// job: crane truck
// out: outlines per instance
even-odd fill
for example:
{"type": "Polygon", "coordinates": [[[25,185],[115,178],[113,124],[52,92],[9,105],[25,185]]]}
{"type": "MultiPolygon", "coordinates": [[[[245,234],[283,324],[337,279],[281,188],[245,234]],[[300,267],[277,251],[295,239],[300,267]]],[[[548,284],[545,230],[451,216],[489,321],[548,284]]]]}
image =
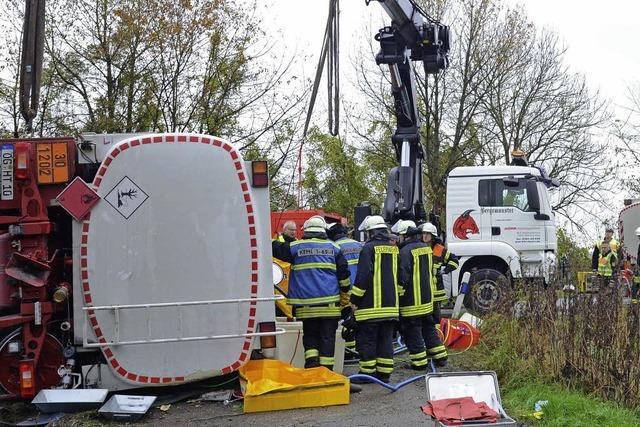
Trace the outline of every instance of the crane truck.
{"type": "MultiPolygon", "coordinates": [[[[555,265],[556,229],[548,191],[560,184],[547,175],[543,168],[530,166],[525,158],[518,158],[518,164],[506,166],[457,167],[448,175],[446,209],[447,244],[450,250],[460,257],[460,268],[444,278],[448,296],[453,297],[458,295],[463,273],[469,270],[471,290],[465,297],[465,306],[481,311],[489,310],[501,296],[501,287],[509,283],[511,278],[550,280],[555,265]]],[[[415,72],[413,62],[421,62],[426,76],[439,73],[447,68],[450,45],[450,28],[430,16],[412,0],[367,0],[367,4],[377,1],[391,18],[391,25],[383,27],[375,36],[381,47],[375,63],[388,66],[395,108],[396,128],[391,138],[399,166],[393,168],[388,175],[386,196],[383,211],[386,220],[391,224],[400,219],[410,219],[420,222],[430,220],[438,225],[434,215],[427,215],[423,199],[423,169],[424,153],[420,132],[421,119],[419,114],[415,72]]],[[[356,222],[366,217],[367,208],[356,208],[356,222]]]]}

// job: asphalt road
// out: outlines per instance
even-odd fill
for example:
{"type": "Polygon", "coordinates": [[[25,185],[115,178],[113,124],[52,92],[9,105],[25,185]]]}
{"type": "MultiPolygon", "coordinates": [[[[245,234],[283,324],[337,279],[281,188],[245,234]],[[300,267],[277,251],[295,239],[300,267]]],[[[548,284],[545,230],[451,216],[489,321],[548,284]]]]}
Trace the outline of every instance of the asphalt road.
{"type": "MultiPolygon", "coordinates": [[[[430,427],[434,425],[427,416],[422,413],[420,407],[426,402],[425,381],[419,380],[394,393],[376,384],[368,384],[362,385],[363,390],[359,393],[351,394],[351,401],[349,405],[249,414],[242,414],[242,403],[236,403],[226,406],[221,403],[201,402],[187,402],[174,404],[168,411],[162,412],[156,409],[144,420],[145,424],[159,426],[195,425],[210,426],[280,426],[284,427],[347,426],[353,427],[364,426],[378,426],[419,425],[430,427]]],[[[394,384],[419,374],[403,366],[407,363],[407,354],[396,356],[396,369],[391,380],[394,384]]],[[[345,367],[345,375],[356,373],[357,366],[345,367]]]]}

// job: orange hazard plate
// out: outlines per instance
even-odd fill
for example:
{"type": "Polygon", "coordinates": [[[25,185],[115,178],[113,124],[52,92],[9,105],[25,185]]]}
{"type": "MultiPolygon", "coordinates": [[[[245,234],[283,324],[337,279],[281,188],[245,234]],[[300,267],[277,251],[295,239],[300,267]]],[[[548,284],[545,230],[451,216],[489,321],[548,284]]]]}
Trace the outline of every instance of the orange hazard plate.
{"type": "Polygon", "coordinates": [[[67,142],[41,142],[37,143],[36,152],[37,180],[39,184],[49,184],[66,183],[69,178],[67,142]]]}

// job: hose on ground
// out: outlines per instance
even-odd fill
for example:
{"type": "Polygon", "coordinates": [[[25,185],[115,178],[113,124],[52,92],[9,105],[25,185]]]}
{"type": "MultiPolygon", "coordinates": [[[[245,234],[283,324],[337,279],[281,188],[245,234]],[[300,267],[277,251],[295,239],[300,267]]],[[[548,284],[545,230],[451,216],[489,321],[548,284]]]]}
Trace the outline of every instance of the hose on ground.
{"type": "MultiPolygon", "coordinates": [[[[405,380],[395,385],[388,384],[382,381],[375,377],[369,375],[363,374],[354,374],[347,377],[350,379],[359,379],[366,380],[379,385],[390,390],[393,393],[410,384],[422,379],[424,379],[425,375],[419,375],[405,380]]],[[[430,361],[431,370],[434,374],[436,370],[433,361],[430,361]]]]}

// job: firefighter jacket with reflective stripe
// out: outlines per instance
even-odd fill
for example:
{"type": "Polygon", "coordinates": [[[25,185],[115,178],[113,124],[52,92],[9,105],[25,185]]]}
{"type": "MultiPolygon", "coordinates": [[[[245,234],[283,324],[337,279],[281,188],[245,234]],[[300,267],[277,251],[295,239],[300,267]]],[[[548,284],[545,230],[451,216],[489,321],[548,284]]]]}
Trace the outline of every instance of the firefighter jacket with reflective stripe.
{"type": "Polygon", "coordinates": [[[400,314],[401,317],[411,317],[427,315],[433,312],[433,264],[432,249],[428,244],[416,239],[412,239],[401,245],[399,254],[400,260],[399,274],[400,314]]]}
{"type": "Polygon", "coordinates": [[[338,238],[334,241],[339,246],[342,253],[347,261],[348,266],[350,271],[350,282],[352,287],[354,283],[356,276],[359,257],[362,247],[361,243],[347,237],[343,235],[343,237],[338,238]]]}
{"type": "Polygon", "coordinates": [[[374,231],[373,236],[365,243],[360,254],[356,279],[351,291],[351,302],[358,307],[355,313],[356,321],[384,320],[397,319],[399,312],[397,274],[398,276],[398,259],[399,249],[390,243],[389,236],[386,231],[374,231]]]}
{"type": "Polygon", "coordinates": [[[616,258],[615,254],[611,250],[606,254],[600,255],[598,265],[598,274],[604,277],[611,277],[613,273],[613,269],[615,268],[616,258]]]}
{"type": "MultiPolygon", "coordinates": [[[[283,244],[277,241],[272,243],[273,255],[277,258],[292,264],[289,282],[288,297],[288,304],[295,306],[306,306],[313,315],[308,317],[324,317],[329,314],[339,316],[340,308],[336,303],[340,302],[344,305],[348,304],[348,291],[350,286],[348,265],[338,246],[327,238],[323,233],[308,233],[300,240],[283,244]]],[[[297,311],[298,318],[300,313],[297,311]]]]}
{"type": "Polygon", "coordinates": [[[433,254],[433,274],[435,279],[433,282],[434,286],[433,290],[434,294],[434,302],[440,302],[446,300],[446,292],[442,278],[442,273],[441,269],[444,265],[444,272],[449,273],[457,269],[459,265],[457,257],[454,255],[440,243],[437,243],[432,246],[433,254]]]}

